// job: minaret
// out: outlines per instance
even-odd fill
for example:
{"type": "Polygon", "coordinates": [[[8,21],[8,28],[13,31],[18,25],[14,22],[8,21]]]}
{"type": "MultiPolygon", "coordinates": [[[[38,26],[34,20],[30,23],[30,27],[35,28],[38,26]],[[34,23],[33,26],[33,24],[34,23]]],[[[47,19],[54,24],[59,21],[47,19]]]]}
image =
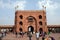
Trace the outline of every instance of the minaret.
{"type": "MultiPolygon", "coordinates": [[[[42,6],[43,10],[45,14],[43,15],[46,17],[46,6],[45,5],[47,4],[43,5],[42,6]]],[[[46,25],[46,27],[45,30],[48,34],[48,30],[47,26],[46,25]]],[[[47,18],[45,18],[46,22],[46,24],[47,25],[47,20],[46,20],[47,18]]],[[[46,4],[47,2],[47,0],[46,0],[46,4]]]]}
{"type": "Polygon", "coordinates": [[[18,4],[15,8],[15,12],[19,7],[19,5],[18,4]]]}
{"type": "Polygon", "coordinates": [[[43,10],[46,11],[46,6],[42,5],[43,10]]]}

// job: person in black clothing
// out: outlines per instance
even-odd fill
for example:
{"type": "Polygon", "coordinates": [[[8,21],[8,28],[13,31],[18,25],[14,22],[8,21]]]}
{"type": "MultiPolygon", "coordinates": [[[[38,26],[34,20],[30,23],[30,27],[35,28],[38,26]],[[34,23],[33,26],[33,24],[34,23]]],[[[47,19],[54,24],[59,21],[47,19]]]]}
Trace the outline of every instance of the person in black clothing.
{"type": "Polygon", "coordinates": [[[51,38],[50,36],[51,40],[55,40],[52,36],[51,38]]]}
{"type": "Polygon", "coordinates": [[[42,36],[42,40],[45,40],[44,36],[42,36]]]}
{"type": "Polygon", "coordinates": [[[0,31],[0,40],[2,40],[2,33],[0,31]]]}
{"type": "Polygon", "coordinates": [[[28,32],[27,35],[29,38],[29,40],[31,40],[32,35],[31,32],[28,32]]]}
{"type": "Polygon", "coordinates": [[[0,37],[0,40],[2,40],[2,37],[0,37]]]}
{"type": "Polygon", "coordinates": [[[48,37],[52,39],[50,40],[56,40],[52,37],[50,36],[48,37]]]}
{"type": "Polygon", "coordinates": [[[15,33],[16,35],[17,38],[17,32],[15,33]]]}

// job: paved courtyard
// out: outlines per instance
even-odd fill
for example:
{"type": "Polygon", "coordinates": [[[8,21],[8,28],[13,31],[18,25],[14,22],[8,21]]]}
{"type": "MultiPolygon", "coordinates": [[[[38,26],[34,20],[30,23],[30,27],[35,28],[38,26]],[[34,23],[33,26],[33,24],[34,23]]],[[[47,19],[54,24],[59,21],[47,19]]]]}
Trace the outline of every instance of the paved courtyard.
{"type": "MultiPolygon", "coordinates": [[[[23,38],[19,36],[20,37],[16,38],[16,35],[12,33],[7,34],[4,38],[3,36],[2,40],[29,40],[29,39],[26,34],[23,36],[23,38]]],[[[55,40],[60,40],[60,33],[52,33],[49,35],[55,38],[55,40]]],[[[36,40],[35,34],[33,34],[32,39],[32,40],[36,40]]],[[[42,40],[40,36],[39,40],[42,40]]]]}
{"type": "Polygon", "coordinates": [[[53,33],[49,35],[53,37],[56,39],[54,40],[60,40],[60,33],[53,33]]]}

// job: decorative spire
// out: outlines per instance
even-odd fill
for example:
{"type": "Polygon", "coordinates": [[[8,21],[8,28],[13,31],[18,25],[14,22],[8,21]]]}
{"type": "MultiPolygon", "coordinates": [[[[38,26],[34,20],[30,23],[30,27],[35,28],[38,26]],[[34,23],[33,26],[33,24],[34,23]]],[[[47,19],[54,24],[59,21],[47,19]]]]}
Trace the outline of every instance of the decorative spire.
{"type": "Polygon", "coordinates": [[[18,4],[15,8],[15,10],[19,7],[18,4]]]}
{"type": "Polygon", "coordinates": [[[44,11],[45,9],[46,11],[46,6],[42,5],[44,11]]]}

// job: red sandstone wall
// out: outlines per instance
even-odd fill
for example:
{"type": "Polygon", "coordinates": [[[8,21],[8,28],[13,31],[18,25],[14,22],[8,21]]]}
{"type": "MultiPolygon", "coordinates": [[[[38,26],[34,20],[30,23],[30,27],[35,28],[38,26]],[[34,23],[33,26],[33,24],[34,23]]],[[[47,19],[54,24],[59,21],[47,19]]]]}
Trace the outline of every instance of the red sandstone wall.
{"type": "Polygon", "coordinates": [[[35,10],[37,11],[32,10],[28,11],[29,10],[25,11],[16,11],[15,16],[15,21],[16,31],[19,32],[19,28],[22,27],[23,31],[23,32],[27,32],[28,30],[28,26],[31,25],[34,27],[34,31],[36,31],[36,26],[37,24],[37,31],[39,31],[39,28],[43,28],[43,31],[47,31],[47,27],[46,18],[46,12],[42,10],[35,10]],[[27,18],[30,16],[32,16],[36,19],[37,23],[35,23],[35,19],[34,22],[30,24],[30,22],[29,24],[27,18]],[[41,25],[43,26],[39,25],[39,21],[43,21],[42,22],[43,25],[41,25]],[[21,21],[23,22],[23,25],[22,26],[18,23],[21,21]],[[21,18],[18,16],[23,15],[23,19],[19,19],[21,18]],[[39,15],[43,16],[42,17],[42,19],[39,19],[39,15]]]}

